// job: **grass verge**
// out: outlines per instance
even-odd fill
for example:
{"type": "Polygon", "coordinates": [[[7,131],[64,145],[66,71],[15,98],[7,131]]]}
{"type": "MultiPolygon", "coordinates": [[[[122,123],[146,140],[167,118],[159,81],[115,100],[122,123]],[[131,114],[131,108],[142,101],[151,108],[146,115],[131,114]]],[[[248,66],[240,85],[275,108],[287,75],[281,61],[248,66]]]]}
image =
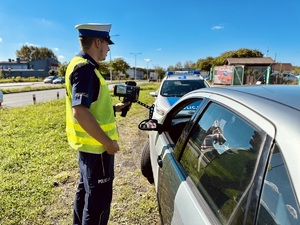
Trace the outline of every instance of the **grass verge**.
{"type": "Polygon", "coordinates": [[[31,86],[19,88],[14,88],[2,89],[3,94],[17,93],[24,92],[35,91],[39,91],[53,89],[57,89],[64,88],[65,86],[65,84],[57,84],[59,85],[52,86],[48,85],[50,86],[29,87],[31,86]]]}
{"type": "MultiPolygon", "coordinates": [[[[45,225],[56,224],[64,225],[71,224],[73,202],[78,176],[77,153],[69,148],[65,133],[65,103],[63,99],[40,104],[17,108],[4,109],[0,110],[0,125],[1,129],[0,144],[1,148],[0,157],[0,193],[0,224],[5,225],[17,224],[21,225],[30,224],[37,225],[41,224],[45,225]]],[[[120,146],[122,150],[116,155],[115,170],[114,194],[109,225],[122,224],[160,224],[157,209],[156,197],[153,186],[148,184],[145,178],[140,173],[140,159],[141,149],[147,138],[147,133],[138,130],[137,126],[140,121],[148,117],[148,110],[134,102],[125,118],[118,115],[117,119],[120,136],[120,146]]],[[[153,99],[148,93],[158,88],[159,84],[153,83],[141,86],[140,96],[139,100],[149,105],[153,104],[153,99]]],[[[113,96],[113,102],[119,102],[117,98],[113,96]]]]}

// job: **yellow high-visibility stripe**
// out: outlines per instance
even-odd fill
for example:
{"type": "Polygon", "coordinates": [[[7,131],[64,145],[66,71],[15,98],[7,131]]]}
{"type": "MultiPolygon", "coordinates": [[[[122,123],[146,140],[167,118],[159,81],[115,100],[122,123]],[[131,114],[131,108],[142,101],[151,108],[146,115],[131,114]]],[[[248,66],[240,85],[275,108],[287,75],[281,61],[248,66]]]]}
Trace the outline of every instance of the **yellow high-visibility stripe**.
{"type": "MultiPolygon", "coordinates": [[[[95,139],[88,135],[78,136],[78,133],[70,132],[68,129],[67,131],[68,137],[70,141],[76,142],[77,141],[83,144],[90,145],[103,145],[95,139]]],[[[118,138],[118,133],[116,132],[112,132],[107,135],[113,140],[117,140],[118,138]]]]}
{"type": "MultiPolygon", "coordinates": [[[[69,127],[73,127],[76,131],[81,132],[85,132],[85,131],[78,123],[74,123],[70,120],[66,120],[66,126],[69,127]]],[[[100,125],[101,128],[104,132],[107,131],[111,130],[116,128],[116,127],[115,123],[108,123],[110,124],[106,124],[100,125]]]]}

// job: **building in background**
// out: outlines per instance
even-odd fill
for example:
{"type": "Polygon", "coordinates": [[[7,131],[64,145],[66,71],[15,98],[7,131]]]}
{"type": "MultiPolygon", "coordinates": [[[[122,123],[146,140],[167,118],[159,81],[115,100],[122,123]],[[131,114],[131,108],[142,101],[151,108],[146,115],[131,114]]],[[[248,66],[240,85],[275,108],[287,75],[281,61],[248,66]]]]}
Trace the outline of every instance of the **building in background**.
{"type": "Polygon", "coordinates": [[[144,79],[144,70],[142,70],[138,68],[134,69],[136,68],[131,68],[127,70],[126,69],[126,74],[128,74],[130,79],[133,79],[140,80],[144,79]]]}
{"type": "Polygon", "coordinates": [[[55,59],[51,58],[43,59],[45,60],[40,60],[24,61],[17,58],[16,60],[10,59],[7,60],[9,61],[4,61],[0,62],[0,71],[3,77],[18,77],[16,76],[25,77],[44,77],[49,76],[49,71],[52,70],[52,71],[56,71],[59,65],[59,61],[55,59]]]}
{"type": "Polygon", "coordinates": [[[291,63],[276,63],[272,65],[272,72],[275,73],[279,73],[288,74],[292,73],[292,67],[293,67],[291,63]]]}

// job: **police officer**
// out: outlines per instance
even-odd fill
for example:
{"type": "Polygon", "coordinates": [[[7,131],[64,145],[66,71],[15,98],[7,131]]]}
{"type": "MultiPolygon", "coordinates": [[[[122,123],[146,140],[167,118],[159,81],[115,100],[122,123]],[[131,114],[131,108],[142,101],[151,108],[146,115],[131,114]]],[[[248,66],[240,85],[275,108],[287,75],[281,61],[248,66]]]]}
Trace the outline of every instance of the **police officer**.
{"type": "Polygon", "coordinates": [[[78,151],[78,160],[80,171],[80,177],[74,203],[74,212],[73,225],[92,225],[99,224],[103,225],[108,223],[110,208],[112,197],[112,189],[114,174],[114,154],[119,151],[118,141],[118,135],[115,117],[115,112],[119,112],[130,103],[119,103],[113,106],[107,84],[99,71],[99,66],[98,62],[106,59],[110,44],[114,44],[111,40],[109,35],[111,24],[81,24],[74,27],[79,30],[79,39],[82,51],[71,60],[66,71],[66,89],[67,93],[66,102],[66,131],[69,143],[72,148],[78,151]]]}

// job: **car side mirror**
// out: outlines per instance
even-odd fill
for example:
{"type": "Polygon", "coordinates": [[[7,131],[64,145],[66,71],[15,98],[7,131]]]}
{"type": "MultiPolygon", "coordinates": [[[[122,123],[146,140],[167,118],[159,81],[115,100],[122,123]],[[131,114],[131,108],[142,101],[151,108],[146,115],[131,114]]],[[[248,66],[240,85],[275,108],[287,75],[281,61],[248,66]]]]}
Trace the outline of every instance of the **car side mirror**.
{"type": "Polygon", "coordinates": [[[162,125],[158,123],[159,122],[155,119],[147,119],[142,121],[141,121],[138,126],[140,130],[146,130],[150,131],[153,130],[158,131],[160,130],[162,125]]]}
{"type": "Polygon", "coordinates": [[[157,97],[157,92],[150,92],[150,95],[153,97],[157,97]]]}

